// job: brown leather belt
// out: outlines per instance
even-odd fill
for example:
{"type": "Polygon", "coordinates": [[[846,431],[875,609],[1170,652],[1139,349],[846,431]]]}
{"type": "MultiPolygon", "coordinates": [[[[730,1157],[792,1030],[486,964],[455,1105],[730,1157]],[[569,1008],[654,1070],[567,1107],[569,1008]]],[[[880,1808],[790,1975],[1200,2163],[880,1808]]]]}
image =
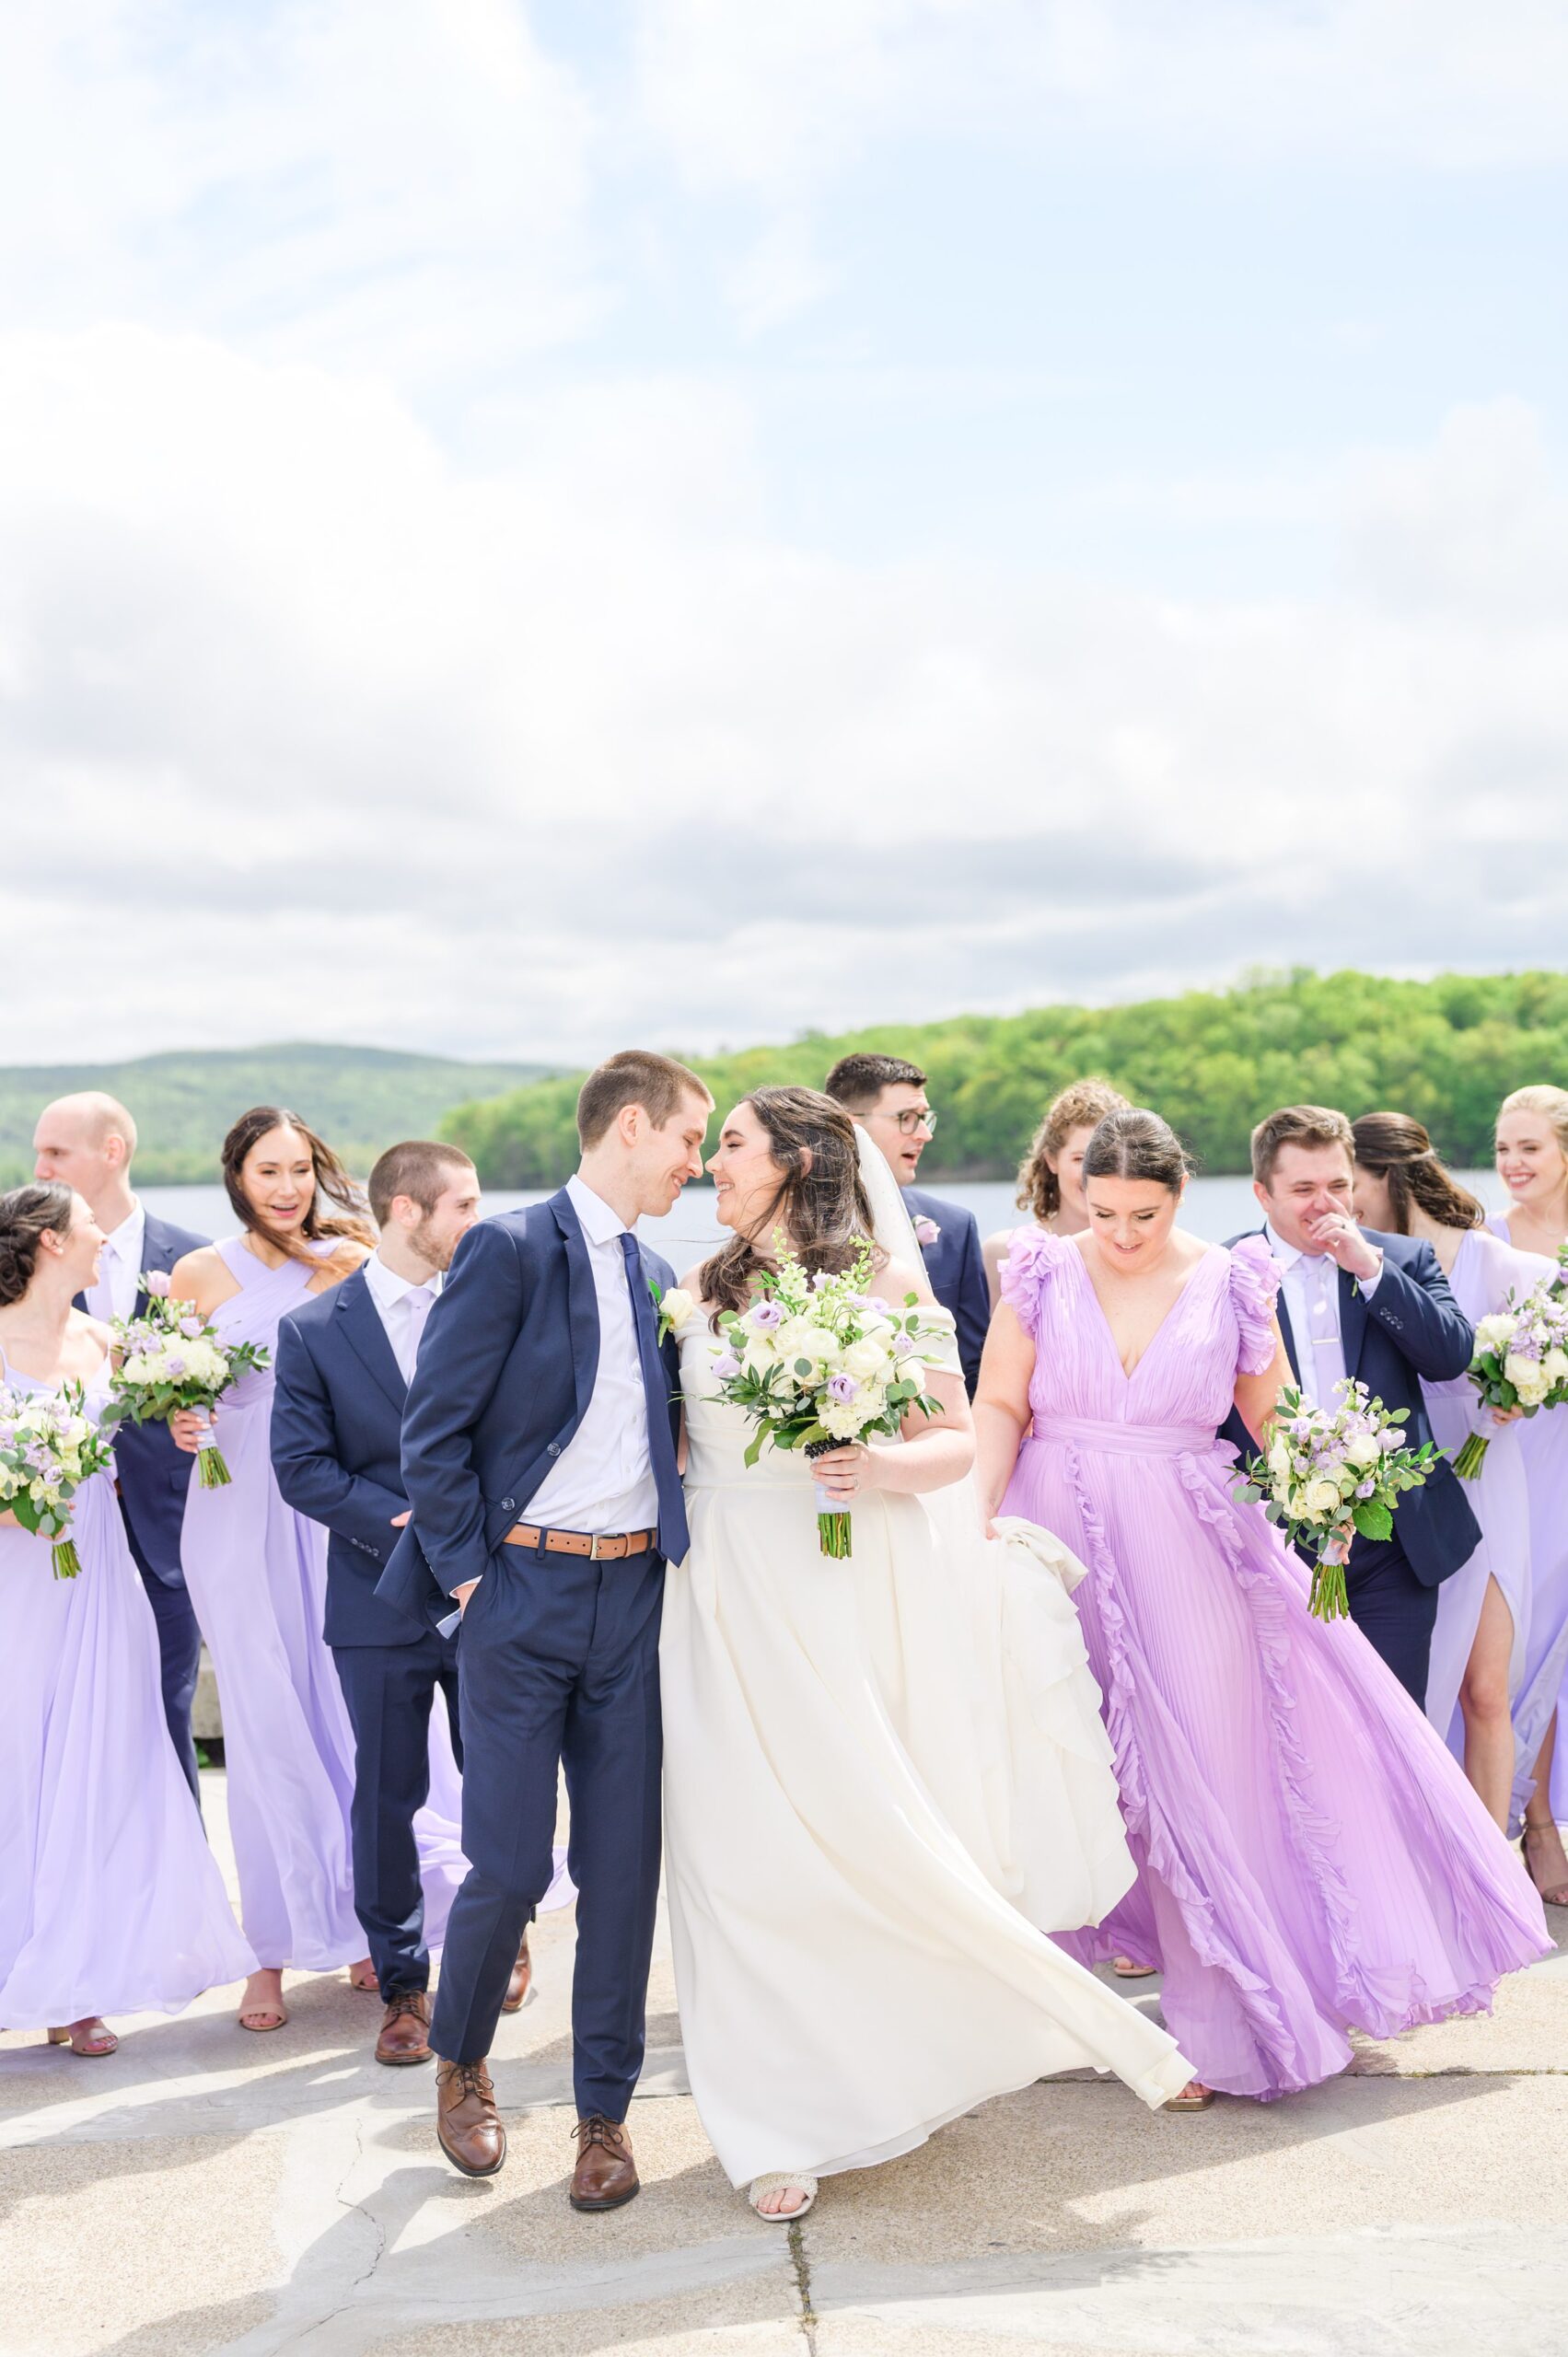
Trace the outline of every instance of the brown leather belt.
{"type": "Polygon", "coordinates": [[[657,1536],[654,1529],[598,1536],[519,1523],[505,1532],[504,1543],[600,1561],[618,1561],[652,1550],[657,1536]]]}

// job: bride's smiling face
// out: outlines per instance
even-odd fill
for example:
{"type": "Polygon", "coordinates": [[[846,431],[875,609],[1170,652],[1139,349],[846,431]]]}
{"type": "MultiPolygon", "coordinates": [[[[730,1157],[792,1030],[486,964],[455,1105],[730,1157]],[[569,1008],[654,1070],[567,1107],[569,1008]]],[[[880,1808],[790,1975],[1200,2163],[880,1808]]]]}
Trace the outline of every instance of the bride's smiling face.
{"type": "Polygon", "coordinates": [[[749,1102],[741,1101],[724,1120],[716,1150],[705,1165],[715,1184],[714,1213],[720,1225],[742,1236],[754,1238],[758,1227],[769,1219],[785,1176],[772,1154],[767,1132],[749,1102]]]}
{"type": "Polygon", "coordinates": [[[1181,1197],[1160,1182],[1136,1178],[1098,1176],[1083,1181],[1090,1233],[1095,1248],[1109,1267],[1120,1273],[1137,1274],[1154,1265],[1164,1252],[1176,1220],[1181,1197]]]}

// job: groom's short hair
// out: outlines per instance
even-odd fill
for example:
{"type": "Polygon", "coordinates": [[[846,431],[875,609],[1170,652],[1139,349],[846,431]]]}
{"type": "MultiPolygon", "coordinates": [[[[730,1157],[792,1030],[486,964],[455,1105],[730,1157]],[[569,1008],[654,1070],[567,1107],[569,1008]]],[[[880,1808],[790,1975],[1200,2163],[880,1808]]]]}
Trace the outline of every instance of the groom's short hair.
{"type": "Polygon", "coordinates": [[[1287,1144],[1309,1147],[1342,1144],[1353,1165],[1355,1159],[1354,1138],[1348,1117],[1337,1109],[1312,1105],[1300,1105],[1278,1109],[1256,1126],[1251,1134],[1250,1146],[1252,1172],[1257,1184],[1269,1186],[1280,1151],[1287,1144]]]}
{"type": "Polygon", "coordinates": [[[652,1051],[634,1050],[619,1052],[588,1074],[578,1096],[576,1116],[579,1141],[584,1151],[597,1144],[607,1133],[621,1109],[633,1104],[643,1106],[656,1128],[662,1128],[677,1113],[685,1097],[695,1096],[711,1109],[714,1099],[698,1074],[676,1061],[652,1051]]]}
{"type": "Polygon", "coordinates": [[[825,1093],[845,1107],[854,1115],[872,1110],[885,1087],[895,1086],[926,1086],[926,1073],[913,1062],[884,1053],[860,1052],[848,1054],[834,1063],[823,1084],[825,1093]]]}

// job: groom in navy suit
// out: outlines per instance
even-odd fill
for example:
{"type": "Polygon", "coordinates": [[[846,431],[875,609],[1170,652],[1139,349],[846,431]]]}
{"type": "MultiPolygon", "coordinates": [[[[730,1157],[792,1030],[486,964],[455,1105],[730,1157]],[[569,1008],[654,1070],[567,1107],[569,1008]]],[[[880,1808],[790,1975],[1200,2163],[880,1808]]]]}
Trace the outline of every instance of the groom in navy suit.
{"type": "MultiPolygon", "coordinates": [[[[210,1240],[148,1212],[130,1188],[130,1171],[138,1136],[130,1112],[113,1097],[93,1090],[62,1097],[46,1108],[34,1130],[35,1175],[41,1181],[65,1184],[83,1196],[106,1238],[99,1280],[75,1305],[103,1320],[143,1316],[148,1305],[147,1277],[169,1272],[180,1258],[210,1240]]],[[[127,1419],[114,1428],[117,1486],[122,1521],[157,1626],[162,1697],[169,1736],[183,1772],[200,1806],[198,1768],[191,1722],[203,1643],[181,1565],[181,1532],[193,1457],[175,1447],[166,1422],[135,1423],[127,1419]]]]}
{"type": "MultiPolygon", "coordinates": [[[[437,1687],[446,1697],[455,1754],[462,1760],[456,1642],[378,1598],[375,1589],[409,1514],[401,1472],[401,1419],[425,1324],[459,1241],[479,1217],[480,1186],[471,1161],[454,1146],[415,1140],[389,1148],[371,1171],[367,1192],[380,1235],[376,1253],[338,1287],[303,1303],[279,1328],[271,1432],[273,1463],[284,1499],[329,1531],[324,1637],[331,1648],[356,1742],[351,1822],[354,1899],[385,2007],[375,2059],[391,2066],[429,2061],[429,1959],[413,1819],[429,1794],[429,1724],[437,1687]]],[[[515,1963],[508,2005],[520,2006],[527,1985],[526,1950],[515,1963]]]]}
{"type": "Polygon", "coordinates": [[[578,2148],[569,2198],[579,2211],[616,2208],[639,2190],[625,2115],[643,2063],[645,1994],[659,1875],[661,1736],[657,1646],[664,1561],[681,1561],[689,1543],[677,1457],[679,1364],[656,1305],[672,1272],[634,1237],[638,1217],[668,1214],[700,1160],[712,1099],[696,1075],[663,1056],[629,1051],[588,1075],[577,1102],[581,1167],[549,1201],[476,1225],[463,1240],[429,1321],[405,1415],[401,1465],[412,1515],[377,1588],[381,1598],[437,1621],[461,1616],[459,1657],[464,1748],[463,1847],[471,1867],[450,1913],[431,2038],[437,2058],[437,2137],[450,2162],[470,2177],[494,2175],[506,2151],[487,2061],[518,1941],[552,1877],[558,1778],[563,1767],[571,1812],[569,1866],[578,1892],[572,2023],[578,2148]]]}
{"type": "Polygon", "coordinates": [[[823,1091],[844,1106],[878,1145],[903,1190],[933,1293],[955,1318],[959,1355],[970,1397],[974,1398],[990,1318],[990,1298],[975,1216],[963,1206],[924,1192],[913,1184],[920,1159],[934,1134],[937,1117],[926,1096],[926,1075],[918,1066],[900,1058],[877,1053],[854,1053],[839,1060],[827,1075],[823,1091]]]}
{"type": "MultiPolygon", "coordinates": [[[[1433,1438],[1421,1380],[1449,1380],[1465,1372],[1473,1353],[1473,1329],[1459,1309],[1430,1246],[1411,1237],[1362,1230],[1353,1212],[1353,1137],[1347,1119],[1330,1109],[1300,1105],[1277,1111],[1254,1130],[1251,1143],[1255,1191],[1266,1215],[1264,1236],[1283,1275],[1276,1307],[1283,1339],[1304,1399],[1310,1405],[1333,1407],[1338,1381],[1356,1377],[1390,1410],[1407,1409],[1406,1439],[1415,1448],[1433,1438]]],[[[1345,1571],[1351,1617],[1423,1709],[1439,1585],[1469,1558],[1481,1536],[1463,1484],[1441,1456],[1424,1485],[1401,1495],[1388,1541],[1355,1538],[1345,1571]]],[[[1255,1443],[1233,1412],[1225,1434],[1249,1454],[1255,1443]]]]}

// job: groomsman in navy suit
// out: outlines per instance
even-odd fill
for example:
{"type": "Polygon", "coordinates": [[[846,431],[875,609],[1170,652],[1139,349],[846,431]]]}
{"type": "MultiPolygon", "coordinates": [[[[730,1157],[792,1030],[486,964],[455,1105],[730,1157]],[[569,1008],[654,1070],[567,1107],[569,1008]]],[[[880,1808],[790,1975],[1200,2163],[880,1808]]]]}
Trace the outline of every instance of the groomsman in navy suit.
{"type": "Polygon", "coordinates": [[[680,1372],[674,1340],[661,1338],[654,1288],[668,1290],[673,1272],[634,1237],[638,1217],[668,1213],[687,1179],[698,1175],[712,1097],[696,1075],[663,1056],[629,1051],[588,1075],[577,1100],[581,1167],[549,1201],[477,1225],[464,1239],[429,1323],[404,1421],[403,1475],[413,1515],[377,1587],[381,1597],[432,1619],[462,1614],[459,1651],[464,1745],[463,1849],[471,1864],[448,1922],[431,2040],[437,2056],[437,2140],[452,2165],[470,2177],[494,2175],[506,2143],[486,2062],[518,1940],[552,1878],[559,1775],[563,1767],[571,1811],[569,1867],[578,1891],[572,2038],[578,2145],[569,2200],[581,2212],[617,2208],[640,2189],[625,2116],[640,2072],[661,1850],[658,1634],[665,1560],[682,1561],[689,1542],[677,1457],[680,1372]]]}
{"type": "Polygon", "coordinates": [[[975,1215],[959,1205],[920,1190],[913,1184],[922,1155],[934,1135],[937,1117],[927,1097],[925,1074],[914,1063],[889,1055],[858,1052],[841,1059],[827,1075],[824,1091],[844,1106],[878,1145],[902,1189],[934,1294],[956,1319],[958,1350],[969,1394],[974,1397],[990,1317],[990,1300],[975,1215]]]}
{"type": "MultiPolygon", "coordinates": [[[[371,1171],[367,1192],[380,1235],[376,1253],[337,1288],[304,1302],[279,1328],[271,1438],[273,1467],[285,1500],[329,1531],[324,1638],[331,1648],[355,1737],[355,1778],[351,1815],[354,1899],[386,2007],[375,2058],[389,2066],[429,2061],[429,1959],[413,1819],[428,1796],[429,1724],[436,1688],[445,1693],[457,1758],[462,1759],[456,1642],[380,1599],[375,1590],[409,1512],[401,1472],[401,1420],[425,1325],[459,1243],[479,1216],[480,1187],[472,1163],[456,1147],[415,1140],[389,1148],[371,1171]]],[[[520,2007],[528,1983],[526,1945],[515,1960],[507,2008],[520,2007]]]]}
{"type": "MultiPolygon", "coordinates": [[[[1276,1311],[1288,1356],[1306,1403],[1329,1408],[1336,1404],[1335,1385],[1346,1377],[1360,1379],[1389,1410],[1407,1409],[1406,1439],[1415,1448],[1433,1437],[1421,1380],[1451,1380],[1469,1367],[1474,1338],[1430,1246],[1415,1238],[1360,1229],[1353,1214],[1353,1139],[1346,1116],[1330,1109],[1299,1105],[1279,1110],[1256,1128],[1251,1142],[1254,1190],[1267,1217],[1262,1234],[1283,1274],[1276,1311]]],[[[1350,1615],[1421,1708],[1424,1702],[1438,1585],[1469,1561],[1481,1536],[1463,1484],[1441,1457],[1425,1484],[1400,1498],[1389,1540],[1354,1539],[1345,1570],[1350,1615]]],[[[1225,1434],[1249,1454],[1254,1442],[1234,1412],[1225,1434]]]]}
{"type": "MultiPolygon", "coordinates": [[[[130,1187],[130,1172],[138,1137],[134,1121],[122,1104],[98,1091],[60,1097],[44,1110],[34,1132],[35,1177],[71,1187],[86,1200],[106,1239],[99,1280],[75,1304],[102,1320],[143,1315],[147,1306],[146,1275],[169,1271],[182,1256],[211,1240],[147,1212],[130,1187]]],[[[175,1447],[166,1424],[125,1422],[114,1427],[118,1493],[124,1528],[157,1625],[163,1703],[171,1741],[199,1807],[200,1792],[192,1720],[202,1641],[181,1565],[181,1531],[193,1457],[175,1447]]]]}

